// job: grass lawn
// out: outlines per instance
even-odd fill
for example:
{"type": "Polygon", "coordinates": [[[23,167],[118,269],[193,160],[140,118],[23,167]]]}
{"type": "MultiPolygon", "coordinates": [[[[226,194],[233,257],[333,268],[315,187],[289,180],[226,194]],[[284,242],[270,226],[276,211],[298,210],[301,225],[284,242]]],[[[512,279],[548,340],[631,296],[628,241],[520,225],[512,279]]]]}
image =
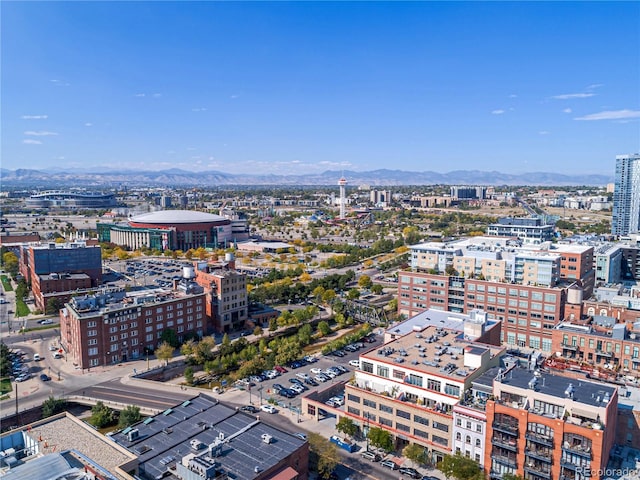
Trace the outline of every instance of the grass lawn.
{"type": "Polygon", "coordinates": [[[23,300],[16,298],[16,310],[15,317],[23,317],[28,315],[31,313],[29,308],[23,300]]]}
{"type": "Polygon", "coordinates": [[[0,380],[0,395],[3,395],[12,391],[12,387],[11,382],[9,378],[4,378],[0,380]]]}
{"type": "Polygon", "coordinates": [[[7,291],[13,291],[13,288],[9,279],[6,275],[1,275],[0,277],[0,281],[2,282],[4,290],[7,291]]]}

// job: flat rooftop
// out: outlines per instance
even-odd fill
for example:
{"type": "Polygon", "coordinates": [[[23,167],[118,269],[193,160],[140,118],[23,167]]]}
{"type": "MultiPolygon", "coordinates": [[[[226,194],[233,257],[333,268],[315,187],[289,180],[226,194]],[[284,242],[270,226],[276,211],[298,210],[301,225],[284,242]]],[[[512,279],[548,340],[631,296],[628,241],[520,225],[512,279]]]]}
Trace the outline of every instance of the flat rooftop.
{"type": "Polygon", "coordinates": [[[256,478],[260,473],[270,469],[304,445],[305,441],[290,434],[263,423],[254,417],[222,404],[207,396],[201,395],[184,402],[142,422],[111,436],[113,440],[138,456],[140,464],[140,472],[144,472],[143,478],[175,478],[172,468],[188,454],[202,453],[219,438],[224,440],[218,455],[213,458],[233,479],[248,480],[256,478]],[[202,442],[202,449],[196,451],[192,446],[192,441],[202,442]],[[129,440],[130,431],[138,430],[137,438],[129,440]],[[264,434],[272,437],[271,443],[266,443],[262,440],[264,434]]]}
{"type": "MultiPolygon", "coordinates": [[[[392,326],[385,331],[386,334],[396,336],[403,336],[415,331],[416,328],[422,329],[427,326],[433,326],[461,333],[464,331],[464,322],[474,322],[481,323],[481,320],[474,320],[475,317],[468,314],[449,312],[429,309],[414,316],[402,322],[392,326]]],[[[485,331],[489,330],[499,322],[496,320],[487,319],[485,319],[485,331]]]]}
{"type": "Polygon", "coordinates": [[[610,402],[617,388],[600,383],[591,382],[581,379],[575,379],[562,376],[545,373],[540,373],[538,376],[527,370],[515,368],[505,374],[501,381],[498,376],[495,381],[504,385],[508,385],[523,389],[529,389],[530,382],[533,378],[537,378],[535,391],[541,393],[559,398],[566,398],[565,392],[571,383],[573,387],[573,401],[594,407],[606,407],[610,402]]]}
{"type": "Polygon", "coordinates": [[[431,325],[418,332],[412,332],[385,344],[381,348],[372,350],[362,355],[360,360],[369,360],[386,363],[403,370],[449,378],[463,383],[477,368],[465,367],[465,356],[478,356],[488,352],[489,358],[499,354],[505,350],[501,347],[475,343],[464,339],[464,334],[459,331],[431,325]]]}

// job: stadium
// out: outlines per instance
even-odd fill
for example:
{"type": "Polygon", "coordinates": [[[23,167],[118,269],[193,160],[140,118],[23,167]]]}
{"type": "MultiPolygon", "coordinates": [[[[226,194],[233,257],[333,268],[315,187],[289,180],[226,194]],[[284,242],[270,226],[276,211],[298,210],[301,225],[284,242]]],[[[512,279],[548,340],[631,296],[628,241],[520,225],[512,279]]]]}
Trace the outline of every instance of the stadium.
{"type": "Polygon", "coordinates": [[[180,250],[185,251],[202,247],[223,248],[234,241],[231,220],[221,216],[198,211],[182,210],[163,210],[144,214],[129,218],[128,223],[116,224],[98,223],[97,228],[100,242],[109,242],[134,249],[145,247],[160,250],[180,250]]]}

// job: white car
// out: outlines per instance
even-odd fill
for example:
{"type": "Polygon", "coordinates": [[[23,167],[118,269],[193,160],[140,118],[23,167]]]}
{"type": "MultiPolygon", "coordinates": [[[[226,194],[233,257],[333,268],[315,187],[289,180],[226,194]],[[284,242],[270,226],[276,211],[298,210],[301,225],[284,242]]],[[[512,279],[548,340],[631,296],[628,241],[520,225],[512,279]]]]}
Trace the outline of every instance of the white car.
{"type": "Polygon", "coordinates": [[[316,367],[310,369],[310,372],[317,375],[318,374],[323,372],[324,371],[320,368],[316,367]]]}
{"type": "Polygon", "coordinates": [[[323,374],[331,378],[332,379],[336,377],[337,375],[332,371],[328,369],[324,371],[323,374]]]}
{"type": "Polygon", "coordinates": [[[262,411],[272,414],[274,414],[278,412],[278,411],[273,405],[265,404],[260,407],[262,411]]]}
{"type": "Polygon", "coordinates": [[[305,390],[305,388],[299,384],[292,384],[289,388],[299,394],[303,393],[305,390]]]}
{"type": "Polygon", "coordinates": [[[359,368],[360,364],[360,361],[356,359],[349,361],[349,365],[359,368]]]}
{"type": "Polygon", "coordinates": [[[296,376],[300,378],[305,380],[309,378],[309,375],[305,373],[297,373],[296,376]]]}

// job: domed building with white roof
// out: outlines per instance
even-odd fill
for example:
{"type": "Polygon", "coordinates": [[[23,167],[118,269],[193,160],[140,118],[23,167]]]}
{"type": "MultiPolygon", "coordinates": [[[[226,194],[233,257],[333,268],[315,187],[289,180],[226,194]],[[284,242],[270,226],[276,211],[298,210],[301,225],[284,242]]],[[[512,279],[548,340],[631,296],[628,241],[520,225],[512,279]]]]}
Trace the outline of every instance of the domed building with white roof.
{"type": "Polygon", "coordinates": [[[180,250],[185,251],[202,247],[223,248],[234,241],[231,220],[225,217],[204,212],[187,210],[162,210],[143,214],[129,218],[128,223],[116,224],[98,223],[97,228],[100,241],[109,242],[135,249],[146,247],[161,250],[180,250]]]}

